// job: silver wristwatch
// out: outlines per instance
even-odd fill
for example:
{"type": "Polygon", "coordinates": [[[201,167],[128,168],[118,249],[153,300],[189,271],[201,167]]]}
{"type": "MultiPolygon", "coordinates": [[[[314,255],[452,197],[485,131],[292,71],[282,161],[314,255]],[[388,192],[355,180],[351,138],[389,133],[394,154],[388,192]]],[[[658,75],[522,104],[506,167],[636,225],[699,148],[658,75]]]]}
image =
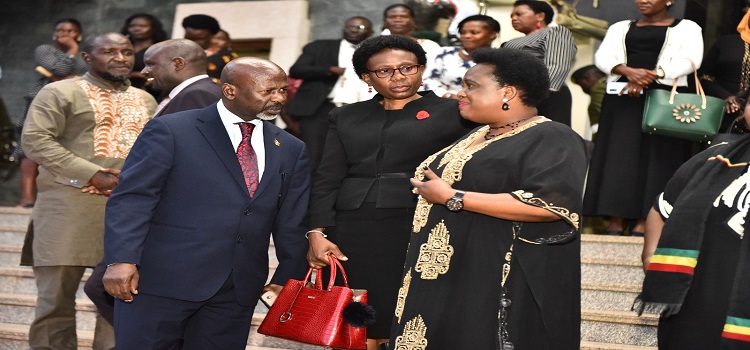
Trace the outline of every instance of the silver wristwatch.
{"type": "Polygon", "coordinates": [[[450,198],[446,201],[445,206],[449,211],[453,212],[457,212],[462,210],[464,206],[463,203],[463,198],[465,194],[465,191],[457,190],[453,197],[450,198]]]}

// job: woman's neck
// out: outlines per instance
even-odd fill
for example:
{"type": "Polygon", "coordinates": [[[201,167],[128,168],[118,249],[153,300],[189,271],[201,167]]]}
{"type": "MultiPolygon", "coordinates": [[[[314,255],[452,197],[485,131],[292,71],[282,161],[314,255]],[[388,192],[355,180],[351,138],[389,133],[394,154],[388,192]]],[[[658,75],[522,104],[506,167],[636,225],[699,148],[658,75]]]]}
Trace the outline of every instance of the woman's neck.
{"type": "Polygon", "coordinates": [[[149,38],[150,39],[143,39],[139,40],[134,38],[133,43],[134,51],[137,52],[146,49],[152,45],[153,45],[153,40],[149,38]]]}
{"type": "Polygon", "coordinates": [[[526,34],[526,35],[530,35],[546,29],[547,29],[547,26],[543,25],[542,27],[538,28],[535,29],[527,33],[526,34]]]}
{"type": "Polygon", "coordinates": [[[422,97],[420,94],[416,93],[416,94],[408,98],[402,99],[386,99],[384,98],[381,102],[385,110],[398,110],[403,109],[405,105],[412,101],[413,101],[422,97]]]}
{"type": "Polygon", "coordinates": [[[638,21],[640,24],[647,25],[668,25],[670,24],[675,20],[665,11],[650,15],[645,15],[642,19],[638,21]]]}

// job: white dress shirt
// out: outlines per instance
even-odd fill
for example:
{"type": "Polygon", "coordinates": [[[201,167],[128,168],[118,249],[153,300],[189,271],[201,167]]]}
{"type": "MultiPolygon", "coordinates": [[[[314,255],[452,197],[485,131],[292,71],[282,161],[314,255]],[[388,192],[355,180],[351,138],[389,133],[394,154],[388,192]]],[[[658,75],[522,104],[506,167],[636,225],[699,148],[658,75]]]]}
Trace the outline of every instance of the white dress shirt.
{"type": "MultiPolygon", "coordinates": [[[[217,107],[220,117],[229,137],[233,147],[236,152],[240,143],[242,140],[242,135],[240,127],[236,124],[246,122],[238,116],[228,110],[224,105],[222,100],[218,100],[217,107]]],[[[263,131],[263,123],[258,119],[254,119],[248,122],[255,125],[251,138],[251,145],[257,156],[259,176],[259,184],[262,179],[265,166],[265,153],[263,131]]]]}

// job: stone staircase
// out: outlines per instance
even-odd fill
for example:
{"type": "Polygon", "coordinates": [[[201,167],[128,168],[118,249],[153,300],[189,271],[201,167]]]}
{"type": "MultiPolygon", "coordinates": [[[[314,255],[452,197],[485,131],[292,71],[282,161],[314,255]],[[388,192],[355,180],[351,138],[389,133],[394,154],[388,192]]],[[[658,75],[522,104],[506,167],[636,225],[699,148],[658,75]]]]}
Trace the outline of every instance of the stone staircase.
{"type": "MultiPolygon", "coordinates": [[[[0,350],[28,350],[28,328],[34,317],[37,291],[32,268],[19,266],[21,249],[31,211],[27,209],[0,207],[0,350]]],[[[245,350],[322,350],[322,347],[311,346],[261,335],[256,331],[268,310],[260,303],[255,308],[250,335],[245,350]]],[[[77,325],[80,350],[91,350],[96,316],[96,308],[83,291],[83,285],[91,272],[86,272],[77,293],[77,325]]],[[[269,250],[271,275],[278,263],[273,244],[269,250]]]]}
{"type": "MultiPolygon", "coordinates": [[[[585,234],[582,238],[582,337],[581,350],[656,350],[656,326],[659,319],[654,315],[637,316],[630,308],[635,297],[639,291],[643,275],[639,259],[643,238],[633,237],[616,237],[585,234]]],[[[36,296],[36,289],[32,268],[18,266],[19,259],[30,211],[26,209],[0,207],[0,349],[6,350],[27,349],[28,326],[33,319],[36,296]]],[[[323,348],[286,341],[257,334],[257,328],[268,310],[260,302],[253,316],[252,326],[246,350],[269,350],[273,349],[318,350],[323,348]]],[[[95,308],[82,291],[83,282],[89,277],[87,271],[77,294],[77,324],[80,349],[91,349],[95,319],[95,308]]],[[[269,252],[272,273],[277,263],[273,244],[269,252]]]]}
{"type": "Polygon", "coordinates": [[[582,238],[581,257],[582,289],[581,293],[582,311],[582,321],[581,325],[582,341],[581,348],[588,350],[626,350],[649,349],[656,350],[658,316],[646,314],[640,317],[630,309],[634,300],[640,291],[644,275],[640,259],[643,242],[643,237],[625,237],[584,234],[582,238]]]}

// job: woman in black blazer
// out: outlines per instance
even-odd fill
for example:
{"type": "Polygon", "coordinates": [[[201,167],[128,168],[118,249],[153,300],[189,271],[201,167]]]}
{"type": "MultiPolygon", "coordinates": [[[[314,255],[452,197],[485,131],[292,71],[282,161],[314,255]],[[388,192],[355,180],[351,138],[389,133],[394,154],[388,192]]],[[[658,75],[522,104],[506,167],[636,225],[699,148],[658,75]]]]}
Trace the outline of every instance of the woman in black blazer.
{"type": "Polygon", "coordinates": [[[425,52],[418,43],[403,36],[394,35],[374,37],[363,41],[353,56],[354,70],[365,82],[379,93],[373,99],[344,106],[333,110],[329,116],[330,126],[325,145],[323,157],[314,179],[310,209],[312,230],[307,233],[310,241],[308,260],[312,267],[319,268],[328,264],[327,255],[333,254],[345,262],[350,288],[368,289],[369,302],[377,313],[376,323],[368,328],[368,349],[377,349],[378,345],[388,340],[410,234],[414,211],[417,201],[409,181],[418,165],[428,156],[442,149],[471,130],[475,125],[462,119],[458,112],[457,101],[438,97],[430,91],[417,93],[426,61],[425,52]]]}

